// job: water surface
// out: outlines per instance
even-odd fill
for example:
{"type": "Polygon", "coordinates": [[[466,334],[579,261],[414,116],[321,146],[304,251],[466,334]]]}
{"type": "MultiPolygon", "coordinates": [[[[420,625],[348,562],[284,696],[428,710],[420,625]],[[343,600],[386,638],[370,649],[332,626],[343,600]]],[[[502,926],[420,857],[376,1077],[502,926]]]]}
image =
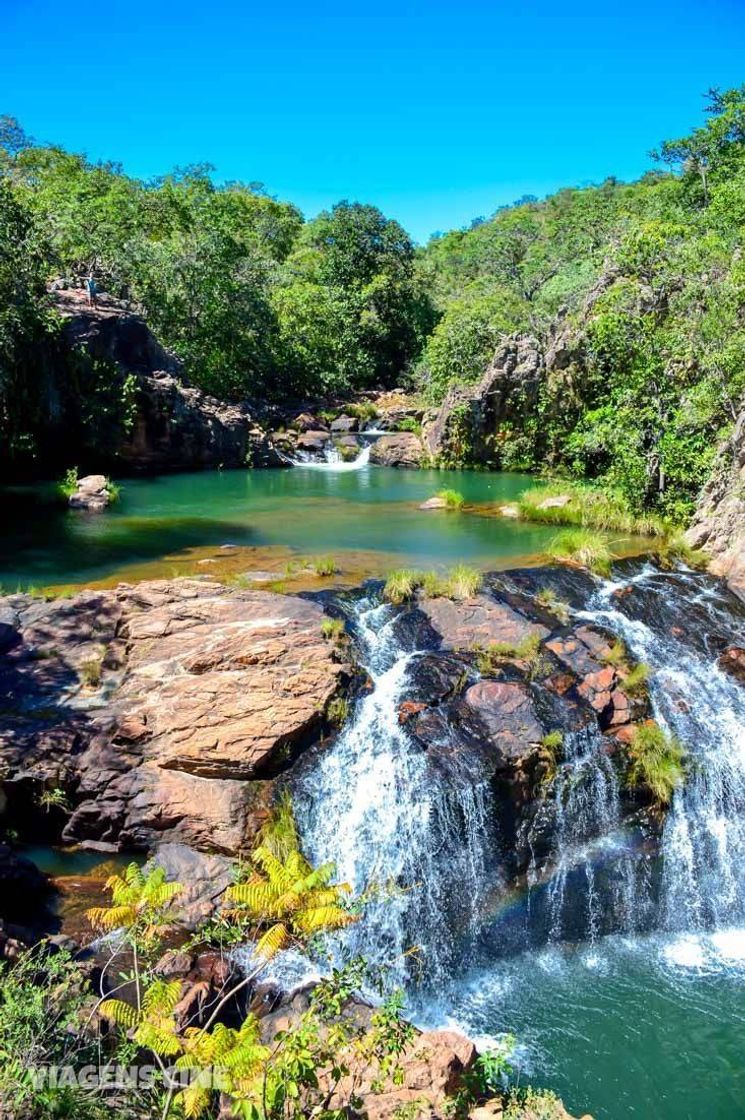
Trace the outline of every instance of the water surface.
{"type": "Polygon", "coordinates": [[[50,501],[52,488],[17,488],[0,494],[4,529],[0,541],[0,584],[5,588],[74,584],[128,577],[185,574],[182,562],[198,561],[226,544],[261,550],[276,548],[305,553],[360,553],[385,555],[387,564],[446,565],[461,561],[484,567],[542,551],[555,529],[521,523],[473,512],[420,511],[417,505],[444,487],[460,491],[468,503],[500,503],[512,500],[532,482],[527,476],[507,473],[411,471],[369,466],[359,470],[322,470],[301,467],[287,470],[213,471],[123,481],[121,499],[102,516],[57,507],[50,501]]]}

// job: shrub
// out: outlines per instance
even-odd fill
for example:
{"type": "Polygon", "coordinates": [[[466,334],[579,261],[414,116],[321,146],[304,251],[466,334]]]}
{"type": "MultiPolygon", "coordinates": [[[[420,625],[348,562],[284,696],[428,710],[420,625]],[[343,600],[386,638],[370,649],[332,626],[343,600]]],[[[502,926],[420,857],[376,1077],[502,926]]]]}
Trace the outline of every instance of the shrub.
{"type": "Polygon", "coordinates": [[[548,553],[554,560],[587,568],[598,575],[609,577],[611,569],[611,554],[607,544],[603,537],[586,529],[563,530],[553,538],[548,547],[548,553]]]}
{"type": "Polygon", "coordinates": [[[62,479],[57,484],[57,493],[60,498],[67,500],[77,492],[79,480],[79,472],[77,467],[72,467],[67,469],[62,479]]]}
{"type": "Polygon", "coordinates": [[[667,734],[655,721],[650,720],[636,728],[629,749],[631,764],[628,774],[628,782],[631,787],[645,785],[659,804],[665,806],[669,804],[675,791],[683,782],[685,774],[684,761],[687,753],[681,743],[674,736],[667,734]]]}
{"type": "Polygon", "coordinates": [[[563,600],[559,599],[555,592],[550,587],[544,587],[538,590],[536,597],[536,602],[541,606],[552,612],[560,622],[565,625],[569,622],[570,614],[570,605],[563,600]]]}
{"type": "Polygon", "coordinates": [[[656,554],[656,558],[660,567],[669,569],[680,563],[695,570],[707,570],[710,559],[703,551],[692,548],[686,541],[682,533],[676,533],[667,540],[662,548],[656,554]]]}
{"type": "Polygon", "coordinates": [[[452,489],[443,489],[437,493],[436,497],[445,502],[447,508],[452,509],[459,510],[463,507],[465,500],[462,494],[452,489]]]}

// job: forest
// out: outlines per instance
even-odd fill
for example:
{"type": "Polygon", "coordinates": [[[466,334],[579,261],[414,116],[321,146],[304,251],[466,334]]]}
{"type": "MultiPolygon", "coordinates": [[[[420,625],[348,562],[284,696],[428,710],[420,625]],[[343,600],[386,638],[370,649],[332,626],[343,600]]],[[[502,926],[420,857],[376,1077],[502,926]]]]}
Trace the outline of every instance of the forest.
{"type": "MultiPolygon", "coordinates": [[[[401,226],[370,204],[343,201],[308,221],[292,203],[273,198],[260,183],[219,183],[208,165],[180,169],[151,182],[132,179],[115,163],[100,163],[30,138],[12,117],[0,118],[0,414],[6,463],[34,458],[52,407],[47,389],[60,324],[46,293],[51,281],[74,282],[93,271],[100,288],[140,310],[157,336],[181,359],[191,383],[228,400],[316,399],[400,385],[436,406],[453,384],[479,381],[501,340],[514,334],[533,335],[545,349],[562,329],[579,337],[568,376],[545,378],[537,399],[515,413],[500,436],[499,467],[535,471],[550,462],[552,472],[615,489],[630,503],[684,523],[707,475],[716,446],[736,417],[745,386],[745,94],[744,87],[707,94],[705,124],[649,153],[657,167],[632,184],[610,179],[596,186],[564,189],[542,200],[528,197],[417,247],[401,226]]],[[[105,371],[69,371],[60,406],[86,415],[95,430],[98,411],[126,410],[126,391],[109,385],[105,371]]]]}

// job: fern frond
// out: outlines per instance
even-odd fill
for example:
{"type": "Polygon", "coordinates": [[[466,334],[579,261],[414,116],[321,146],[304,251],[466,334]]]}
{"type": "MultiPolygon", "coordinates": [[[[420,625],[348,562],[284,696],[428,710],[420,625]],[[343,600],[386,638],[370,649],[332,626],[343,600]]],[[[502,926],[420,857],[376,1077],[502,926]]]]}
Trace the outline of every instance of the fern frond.
{"type": "Polygon", "coordinates": [[[260,846],[252,853],[252,858],[266,874],[271,885],[283,891],[289,889],[292,885],[292,879],[285,866],[266,846],[260,846]]]}
{"type": "Polygon", "coordinates": [[[294,916],[294,925],[303,933],[310,934],[327,931],[331,931],[345,927],[355,921],[355,916],[338,906],[327,905],[307,909],[294,916]]]}
{"type": "Polygon", "coordinates": [[[146,1015],[171,1015],[181,995],[181,981],[177,979],[172,981],[162,980],[155,980],[149,986],[143,998],[143,1009],[146,1015]]]}
{"type": "Polygon", "coordinates": [[[100,1004],[99,1011],[101,1015],[127,1030],[135,1027],[140,1021],[141,1016],[137,1009],[122,1000],[114,999],[107,999],[100,1004]]]}
{"type": "Polygon", "coordinates": [[[289,931],[284,923],[276,923],[265,932],[256,944],[256,954],[270,960],[274,956],[288,944],[290,940],[289,931]]]}
{"type": "Polygon", "coordinates": [[[182,884],[175,882],[165,882],[156,885],[151,888],[147,886],[143,894],[143,903],[158,908],[162,908],[170,902],[183,890],[182,884]]]}
{"type": "Polygon", "coordinates": [[[134,1037],[139,1045],[150,1049],[162,1057],[176,1056],[181,1050],[181,1043],[176,1033],[173,1022],[161,1020],[157,1022],[152,1022],[145,1018],[138,1027],[134,1037]]]}
{"type": "Polygon", "coordinates": [[[271,916],[280,912],[277,906],[277,893],[266,881],[259,883],[249,883],[235,884],[228,887],[225,894],[227,900],[238,904],[258,917],[266,915],[271,916]]]}
{"type": "Polygon", "coordinates": [[[187,1120],[196,1120],[206,1112],[209,1107],[211,1098],[209,1089],[196,1081],[178,1093],[175,1098],[187,1120]]]}

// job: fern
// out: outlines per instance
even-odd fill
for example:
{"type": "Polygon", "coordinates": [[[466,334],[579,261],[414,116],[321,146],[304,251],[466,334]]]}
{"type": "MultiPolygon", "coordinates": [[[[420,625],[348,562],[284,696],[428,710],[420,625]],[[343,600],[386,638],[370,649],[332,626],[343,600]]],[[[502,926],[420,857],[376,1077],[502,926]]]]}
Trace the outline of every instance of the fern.
{"type": "Polygon", "coordinates": [[[137,1009],[122,1000],[114,999],[107,999],[100,1004],[99,1013],[105,1018],[109,1019],[126,1030],[134,1029],[140,1021],[141,1016],[137,1009]]]}
{"type": "Polygon", "coordinates": [[[290,940],[289,932],[285,923],[277,923],[269,928],[260,938],[256,946],[256,951],[258,955],[263,957],[268,960],[274,956],[288,945],[290,940]]]}

